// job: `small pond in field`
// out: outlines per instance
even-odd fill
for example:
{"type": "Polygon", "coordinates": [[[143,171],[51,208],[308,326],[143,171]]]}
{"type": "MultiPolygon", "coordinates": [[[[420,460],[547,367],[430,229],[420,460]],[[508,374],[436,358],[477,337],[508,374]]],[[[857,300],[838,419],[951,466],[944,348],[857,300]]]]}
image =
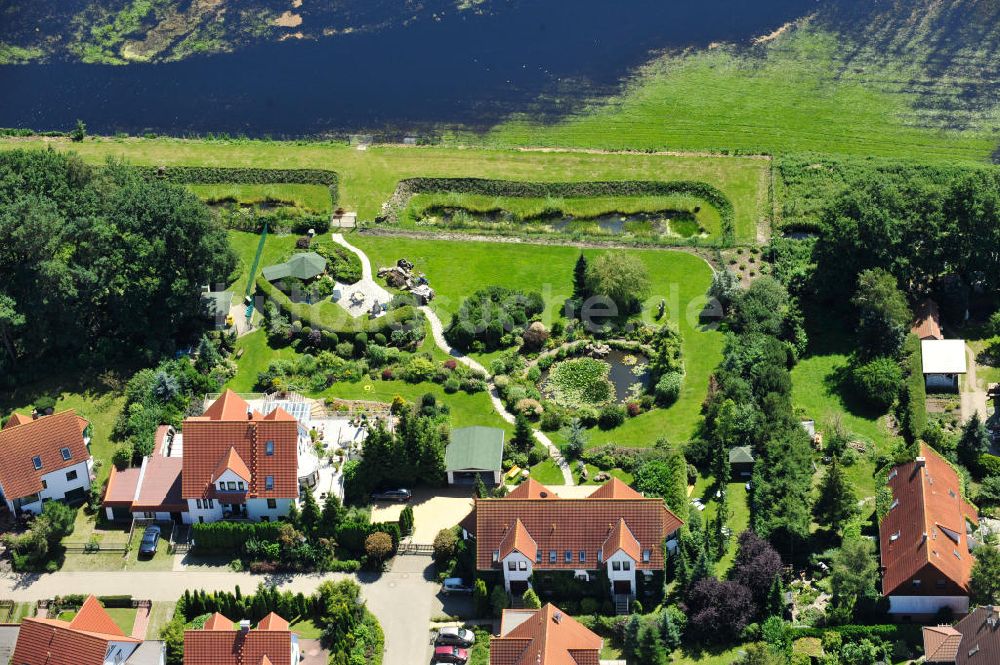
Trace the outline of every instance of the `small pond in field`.
{"type": "Polygon", "coordinates": [[[425,209],[417,220],[417,225],[431,225],[455,228],[518,231],[533,233],[555,232],[559,233],[589,235],[626,235],[642,237],[657,237],[661,236],[685,238],[708,235],[707,230],[701,226],[693,212],[678,210],[662,210],[653,212],[625,213],[614,212],[592,217],[576,217],[556,211],[538,216],[519,218],[508,211],[496,210],[480,212],[452,206],[433,206],[425,209]]]}
{"type": "MultiPolygon", "coordinates": [[[[610,384],[615,402],[624,402],[645,390],[649,383],[648,359],[644,354],[611,349],[609,353],[601,358],[593,360],[606,366],[606,382],[610,384]]],[[[558,397],[549,381],[553,371],[561,364],[570,363],[591,356],[581,355],[558,361],[550,368],[542,372],[538,384],[548,396],[558,402],[562,401],[558,397]]],[[[584,392],[593,394],[593,387],[576,386],[584,392]]],[[[591,377],[591,381],[602,382],[599,377],[591,377]]],[[[563,406],[580,406],[581,404],[567,404],[563,406]]]]}

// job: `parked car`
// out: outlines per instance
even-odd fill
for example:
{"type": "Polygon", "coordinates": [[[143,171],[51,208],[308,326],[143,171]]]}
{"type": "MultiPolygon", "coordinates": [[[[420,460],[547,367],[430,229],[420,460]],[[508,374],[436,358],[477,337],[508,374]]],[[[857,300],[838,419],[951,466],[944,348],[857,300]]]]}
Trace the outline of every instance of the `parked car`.
{"type": "Polygon", "coordinates": [[[412,497],[412,493],[407,489],[392,489],[388,490],[385,490],[373,492],[370,497],[374,501],[384,500],[391,501],[408,502],[412,497]]]}
{"type": "Polygon", "coordinates": [[[435,646],[456,646],[464,648],[471,647],[475,642],[475,636],[473,632],[467,629],[459,627],[443,627],[438,632],[435,641],[435,646]]]}
{"type": "Polygon", "coordinates": [[[447,595],[452,593],[471,594],[473,590],[471,586],[466,585],[462,578],[448,578],[444,580],[442,587],[442,592],[447,595]]]}
{"type": "Polygon", "coordinates": [[[468,650],[466,649],[454,646],[439,646],[434,649],[434,661],[440,663],[453,663],[463,665],[468,661],[468,650]]]}
{"type": "Polygon", "coordinates": [[[143,533],[139,548],[139,555],[144,556],[152,556],[156,553],[161,533],[160,527],[155,525],[151,525],[146,527],[143,533]]]}

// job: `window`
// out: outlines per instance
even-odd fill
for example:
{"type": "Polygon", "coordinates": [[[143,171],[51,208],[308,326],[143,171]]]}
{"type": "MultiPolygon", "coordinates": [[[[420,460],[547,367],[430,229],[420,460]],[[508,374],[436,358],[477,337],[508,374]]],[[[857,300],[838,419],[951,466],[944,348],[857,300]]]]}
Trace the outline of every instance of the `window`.
{"type": "Polygon", "coordinates": [[[214,509],[214,499],[208,499],[206,500],[207,508],[210,509],[214,509]]]}
{"type": "Polygon", "coordinates": [[[921,584],[921,580],[919,579],[916,579],[912,580],[912,585],[915,587],[919,587],[921,584]]]}
{"type": "Polygon", "coordinates": [[[265,454],[268,456],[274,456],[274,440],[268,440],[265,444],[265,454]]]}
{"type": "Polygon", "coordinates": [[[507,567],[509,571],[515,571],[517,567],[516,562],[512,560],[511,560],[507,562],[507,567]]]}
{"type": "Polygon", "coordinates": [[[887,480],[891,480],[897,476],[897,469],[894,468],[889,474],[887,478],[887,480]]]}
{"type": "Polygon", "coordinates": [[[236,482],[234,481],[228,481],[227,484],[229,490],[231,491],[235,491],[236,489],[236,482]]]}
{"type": "Polygon", "coordinates": [[[626,560],[622,562],[622,570],[625,571],[629,571],[631,568],[631,561],[626,560]]]}
{"type": "Polygon", "coordinates": [[[201,499],[197,499],[196,502],[196,506],[198,510],[202,509],[202,501],[201,499]]]}
{"type": "Polygon", "coordinates": [[[69,448],[63,447],[60,452],[63,460],[66,461],[70,460],[72,456],[69,448]]]}
{"type": "Polygon", "coordinates": [[[549,555],[549,562],[552,563],[556,563],[557,559],[557,552],[554,550],[550,550],[549,555]]]}
{"type": "Polygon", "coordinates": [[[499,557],[499,550],[494,550],[492,555],[492,559],[494,563],[498,561],[499,557]]]}
{"type": "Polygon", "coordinates": [[[899,500],[895,498],[890,506],[890,510],[891,510],[895,508],[899,505],[899,500]]]}
{"type": "Polygon", "coordinates": [[[621,569],[621,562],[619,561],[612,561],[612,570],[615,571],[620,571],[621,569]]]}
{"type": "Polygon", "coordinates": [[[537,551],[536,549],[535,562],[537,563],[541,563],[542,559],[542,553],[540,549],[538,549],[537,551]]]}
{"type": "Polygon", "coordinates": [[[42,478],[41,484],[42,482],[42,488],[43,490],[47,489],[47,481],[43,479],[42,478]]]}
{"type": "Polygon", "coordinates": [[[155,519],[155,512],[151,512],[147,511],[143,513],[144,517],[148,519],[155,519]]]}
{"type": "Polygon", "coordinates": [[[564,553],[564,561],[567,563],[571,563],[573,558],[572,551],[567,549],[564,553]]]}
{"type": "Polygon", "coordinates": [[[270,499],[267,499],[267,505],[268,509],[275,509],[277,508],[276,499],[272,498],[268,498],[270,499]]]}
{"type": "Polygon", "coordinates": [[[603,562],[603,552],[604,551],[600,550],[597,552],[597,556],[598,562],[603,562]]]}
{"type": "Polygon", "coordinates": [[[274,490],[274,480],[273,476],[265,476],[265,490],[274,490]]]}
{"type": "Polygon", "coordinates": [[[66,480],[68,481],[72,481],[77,479],[78,477],[78,472],[75,470],[71,471],[66,473],[66,480]]]}
{"type": "Polygon", "coordinates": [[[946,584],[945,580],[941,579],[940,579],[936,581],[936,587],[941,588],[945,588],[946,584]]]}
{"type": "Polygon", "coordinates": [[[220,481],[219,484],[219,490],[221,491],[225,491],[225,483],[222,481],[220,481]]]}
{"type": "Polygon", "coordinates": [[[42,461],[40,457],[41,456],[36,456],[32,458],[32,462],[35,470],[38,470],[42,468],[42,461]]]}
{"type": "Polygon", "coordinates": [[[895,541],[899,539],[901,533],[902,532],[898,531],[890,535],[890,541],[895,541]]]}
{"type": "Polygon", "coordinates": [[[238,484],[238,489],[242,491],[243,490],[245,489],[244,482],[240,481],[238,481],[237,486],[238,484]]]}
{"type": "Polygon", "coordinates": [[[526,571],[527,569],[527,562],[526,562],[522,560],[518,562],[518,570],[522,571],[526,571]]]}
{"type": "Polygon", "coordinates": [[[647,549],[642,551],[642,561],[647,564],[650,560],[651,556],[651,551],[647,549]]]}
{"type": "Polygon", "coordinates": [[[260,520],[262,521],[260,522],[269,522],[269,517],[267,516],[261,516],[260,520]]]}
{"type": "Polygon", "coordinates": [[[579,563],[580,562],[585,562],[586,560],[586,553],[584,550],[580,550],[578,556],[579,563]]]}

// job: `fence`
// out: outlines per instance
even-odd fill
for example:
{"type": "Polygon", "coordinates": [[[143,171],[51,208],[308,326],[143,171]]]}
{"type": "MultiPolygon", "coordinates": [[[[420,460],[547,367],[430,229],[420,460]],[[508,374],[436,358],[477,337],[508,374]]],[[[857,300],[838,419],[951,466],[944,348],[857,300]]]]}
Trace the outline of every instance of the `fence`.
{"type": "Polygon", "coordinates": [[[15,603],[11,600],[0,600],[0,624],[6,623],[10,623],[14,613],[15,603]]]}
{"type": "MultiPolygon", "coordinates": [[[[92,542],[83,542],[79,543],[73,542],[66,542],[62,543],[62,547],[68,552],[72,552],[95,553],[99,552],[124,553],[128,552],[128,545],[107,545],[94,541],[92,542]]],[[[131,533],[129,540],[131,542],[131,533]]]]}

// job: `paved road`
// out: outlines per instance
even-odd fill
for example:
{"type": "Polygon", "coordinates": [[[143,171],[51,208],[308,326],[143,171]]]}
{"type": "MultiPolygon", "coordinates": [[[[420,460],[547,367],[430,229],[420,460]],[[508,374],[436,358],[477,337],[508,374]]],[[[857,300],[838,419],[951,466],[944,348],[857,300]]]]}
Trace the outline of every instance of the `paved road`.
{"type": "MultiPolygon", "coordinates": [[[[489,372],[481,364],[450,345],[444,336],[443,324],[434,311],[428,306],[423,306],[419,308],[430,322],[433,338],[437,346],[446,353],[471,368],[483,372],[488,378],[488,393],[493,406],[499,415],[507,422],[511,424],[515,423],[515,416],[508,411],[500,398],[496,387],[489,372]]],[[[575,481],[569,466],[559,450],[545,434],[538,430],[533,430],[533,434],[536,440],[546,447],[550,455],[559,467],[566,485],[573,485],[575,481]]]]}
{"type": "Polygon", "coordinates": [[[468,598],[450,599],[439,596],[440,586],[434,581],[432,559],[428,556],[399,556],[394,559],[391,570],[380,575],[365,573],[357,575],[339,574],[254,575],[223,570],[172,572],[61,572],[37,575],[6,574],[0,577],[0,598],[28,602],[69,594],[93,594],[98,595],[131,594],[138,598],[160,601],[175,601],[184,589],[231,590],[238,584],[244,592],[249,592],[262,582],[275,584],[279,589],[311,594],[321,582],[328,580],[356,579],[362,585],[362,592],[368,606],[380,620],[386,635],[385,665],[410,665],[428,663],[430,659],[429,631],[431,618],[442,613],[452,614],[469,611],[468,598]]]}

